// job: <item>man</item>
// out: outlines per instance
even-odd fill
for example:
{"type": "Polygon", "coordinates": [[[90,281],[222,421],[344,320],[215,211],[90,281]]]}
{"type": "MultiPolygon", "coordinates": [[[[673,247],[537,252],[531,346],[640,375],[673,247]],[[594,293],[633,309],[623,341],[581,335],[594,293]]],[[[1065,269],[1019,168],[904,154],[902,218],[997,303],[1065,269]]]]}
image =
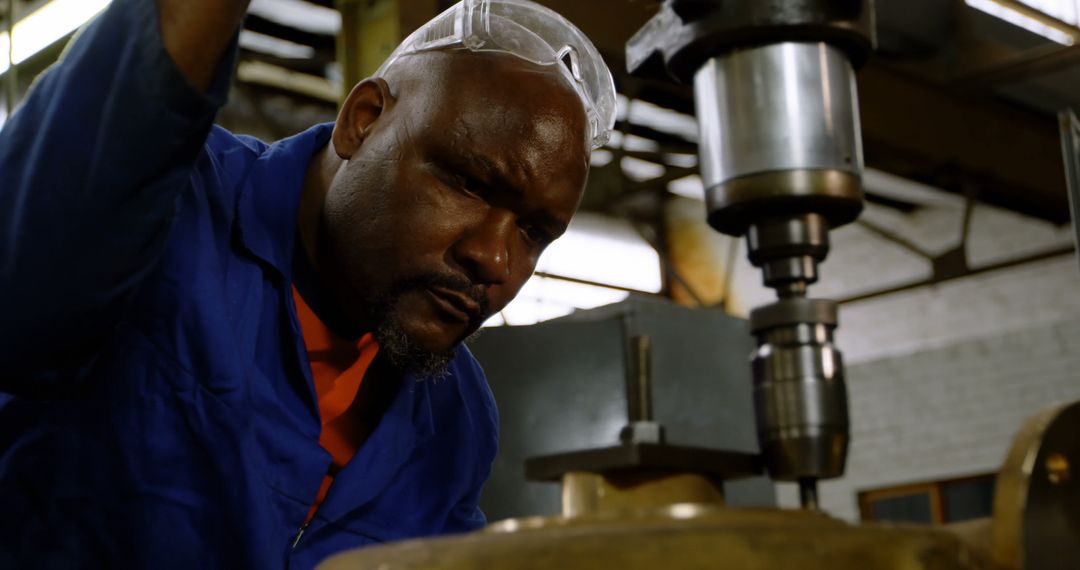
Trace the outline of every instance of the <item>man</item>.
{"type": "Polygon", "coordinates": [[[229,84],[237,30],[248,3],[240,0],[115,0],[41,79],[0,135],[0,391],[0,567],[308,568],[340,550],[391,540],[476,529],[485,523],[476,503],[497,446],[497,413],[478,364],[461,344],[486,318],[509,302],[529,277],[544,247],[563,233],[581,198],[591,148],[603,141],[614,120],[611,76],[587,40],[557,15],[525,0],[472,0],[458,5],[406,40],[377,75],[353,88],[334,125],[320,125],[272,146],[210,126],[229,84]]]}

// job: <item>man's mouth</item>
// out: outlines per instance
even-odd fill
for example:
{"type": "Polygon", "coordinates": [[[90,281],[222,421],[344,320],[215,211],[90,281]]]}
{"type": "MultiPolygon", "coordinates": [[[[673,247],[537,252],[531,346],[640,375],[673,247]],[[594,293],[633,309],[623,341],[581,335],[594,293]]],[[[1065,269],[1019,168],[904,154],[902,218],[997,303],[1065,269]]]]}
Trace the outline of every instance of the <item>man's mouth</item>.
{"type": "Polygon", "coordinates": [[[436,304],[444,314],[453,320],[464,324],[479,320],[481,316],[481,307],[479,303],[464,293],[443,287],[430,286],[425,288],[436,304]]]}

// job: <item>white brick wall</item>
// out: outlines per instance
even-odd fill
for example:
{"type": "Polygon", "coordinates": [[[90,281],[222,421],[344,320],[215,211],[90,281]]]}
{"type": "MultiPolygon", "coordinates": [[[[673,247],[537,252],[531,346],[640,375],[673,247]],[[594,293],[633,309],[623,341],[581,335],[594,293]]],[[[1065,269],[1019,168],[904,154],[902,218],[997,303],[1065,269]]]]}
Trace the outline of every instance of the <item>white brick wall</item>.
{"type": "Polygon", "coordinates": [[[940,285],[907,291],[842,306],[837,334],[838,343],[849,365],[944,347],[974,338],[991,337],[1015,331],[1030,329],[1080,317],[1080,270],[1074,257],[1064,256],[1049,260],[945,282],[940,285]]]}

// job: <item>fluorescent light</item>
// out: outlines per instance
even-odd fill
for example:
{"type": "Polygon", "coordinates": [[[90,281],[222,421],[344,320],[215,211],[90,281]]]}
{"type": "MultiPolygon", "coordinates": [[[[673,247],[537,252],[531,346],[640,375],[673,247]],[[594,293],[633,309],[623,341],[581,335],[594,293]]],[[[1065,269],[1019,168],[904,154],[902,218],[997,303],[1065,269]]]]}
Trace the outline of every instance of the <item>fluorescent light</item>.
{"type": "Polygon", "coordinates": [[[1016,0],[1020,3],[1068,24],[1077,25],[1078,21],[1077,0],[1016,0]]]}
{"type": "Polygon", "coordinates": [[[656,163],[629,156],[624,156],[621,160],[620,164],[623,171],[630,179],[639,182],[653,179],[662,176],[666,171],[665,167],[656,163]]]}
{"type": "Polygon", "coordinates": [[[699,175],[694,174],[673,181],[668,184],[668,189],[671,193],[688,198],[704,201],[704,188],[702,180],[699,175]]]}
{"type": "MultiPolygon", "coordinates": [[[[80,27],[109,5],[110,0],[54,0],[16,22],[14,29],[14,47],[13,58],[16,64],[22,63],[37,53],[55,43],[80,27]]],[[[0,56],[0,73],[6,72],[10,66],[7,59],[9,35],[5,32],[0,35],[0,47],[4,48],[0,56]]]]}
{"type": "Polygon", "coordinates": [[[623,140],[623,132],[616,130],[610,132],[610,137],[608,142],[605,146],[609,148],[620,148],[623,140]]]}
{"type": "Polygon", "coordinates": [[[276,23],[296,28],[308,32],[331,36],[336,36],[341,29],[342,23],[341,14],[335,9],[299,0],[252,0],[247,13],[255,15],[276,23]]]}
{"type": "Polygon", "coordinates": [[[309,59],[315,56],[315,48],[248,30],[241,30],[239,37],[239,45],[243,48],[271,55],[285,59],[309,59]]]}
{"type": "Polygon", "coordinates": [[[243,61],[237,67],[236,75],[237,79],[243,82],[268,86],[305,95],[317,99],[333,103],[337,103],[341,94],[340,86],[322,77],[293,71],[283,67],[259,61],[243,61]]]}
{"type": "Polygon", "coordinates": [[[616,112],[616,117],[617,121],[623,121],[626,119],[629,109],[630,100],[622,93],[616,93],[616,100],[617,105],[616,112]]]}
{"type": "Polygon", "coordinates": [[[610,163],[614,157],[611,151],[602,148],[592,151],[590,158],[590,163],[592,167],[601,167],[610,163]]]}
{"type": "MultiPolygon", "coordinates": [[[[19,64],[73,32],[108,6],[111,0],[53,0],[15,23],[13,60],[19,64]]],[[[298,0],[253,0],[249,12],[275,22],[311,32],[335,36],[341,27],[341,17],[337,10],[298,0]]],[[[313,49],[267,36],[255,39],[250,36],[251,32],[245,32],[246,38],[242,38],[249,48],[291,58],[311,58],[314,53],[313,49]],[[272,47],[270,42],[276,40],[272,47]]],[[[9,69],[8,56],[8,34],[4,31],[0,36],[0,75],[9,69]]]]}
{"type": "Polygon", "coordinates": [[[14,61],[20,63],[74,31],[91,19],[109,4],[109,0],[54,0],[17,22],[14,32],[14,61]]]}
{"type": "Polygon", "coordinates": [[[0,33],[0,74],[6,72],[10,67],[9,57],[10,53],[10,39],[8,33],[0,33]]]}
{"type": "Polygon", "coordinates": [[[698,139],[698,126],[696,118],[692,115],[688,115],[641,100],[634,100],[628,104],[628,121],[634,124],[646,126],[659,131],[675,135],[695,143],[698,139]]]}
{"type": "Polygon", "coordinates": [[[994,0],[965,0],[967,5],[1058,43],[1069,47],[1075,43],[1074,31],[1060,29],[1021,12],[1014,8],[994,0]]]}
{"type": "Polygon", "coordinates": [[[657,141],[631,134],[625,137],[623,141],[623,149],[631,151],[653,152],[657,152],[660,150],[660,146],[657,141]]]}
{"type": "Polygon", "coordinates": [[[674,167],[691,168],[698,165],[698,158],[696,154],[678,153],[666,153],[663,158],[667,164],[674,167]]]}

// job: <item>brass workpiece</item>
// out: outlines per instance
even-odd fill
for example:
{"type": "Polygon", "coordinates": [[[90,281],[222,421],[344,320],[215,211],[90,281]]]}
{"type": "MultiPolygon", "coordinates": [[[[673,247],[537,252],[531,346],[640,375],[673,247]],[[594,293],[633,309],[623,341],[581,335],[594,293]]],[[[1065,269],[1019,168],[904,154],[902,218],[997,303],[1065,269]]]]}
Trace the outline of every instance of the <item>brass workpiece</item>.
{"type": "Polygon", "coordinates": [[[655,473],[630,471],[601,474],[584,472],[574,472],[564,475],[562,483],[562,513],[564,517],[579,517],[605,513],[616,514],[685,503],[722,506],[724,499],[722,484],[704,475],[695,473],[655,473]]]}
{"type": "Polygon", "coordinates": [[[718,568],[806,570],[976,570],[975,557],[956,535],[926,527],[851,526],[817,512],[758,509],[726,509],[710,505],[678,504],[659,509],[570,517],[537,518],[503,521],[482,532],[469,535],[407,542],[341,554],[326,561],[321,570],[376,568],[381,570],[546,569],[575,570],[610,568],[621,570],[718,568]]]}
{"type": "Polygon", "coordinates": [[[633,570],[662,567],[671,570],[725,567],[762,570],[1031,570],[1075,568],[1080,544],[1080,479],[1075,466],[1080,464],[1080,401],[1047,409],[1028,420],[1014,441],[996,484],[994,517],[941,527],[880,524],[852,525],[812,510],[724,508],[722,488],[714,477],[693,473],[622,470],[603,473],[571,472],[564,475],[563,516],[521,518],[496,522],[480,533],[418,540],[346,552],[326,560],[320,570],[375,568],[381,570],[550,569],[570,570],[599,569],[633,570]]]}
{"type": "Polygon", "coordinates": [[[1028,419],[1014,439],[996,482],[990,541],[994,560],[1005,567],[1030,569],[1057,568],[1065,569],[1080,568],[1080,401],[1048,408],[1028,419]]]}

